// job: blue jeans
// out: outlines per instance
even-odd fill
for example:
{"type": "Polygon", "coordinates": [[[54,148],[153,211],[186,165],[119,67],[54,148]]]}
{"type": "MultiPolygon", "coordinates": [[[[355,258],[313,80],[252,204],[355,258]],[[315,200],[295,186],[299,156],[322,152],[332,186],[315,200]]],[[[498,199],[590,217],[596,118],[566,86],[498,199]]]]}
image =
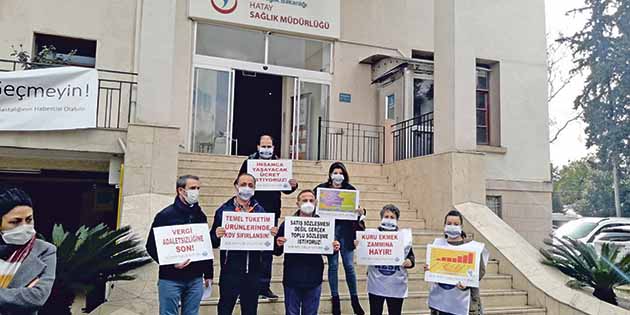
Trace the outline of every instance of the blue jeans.
{"type": "Polygon", "coordinates": [[[204,287],[203,279],[200,277],[190,280],[179,281],[173,280],[159,279],[158,283],[159,301],[159,309],[160,315],[179,315],[179,304],[181,300],[181,315],[198,315],[204,287]]]}
{"type": "Polygon", "coordinates": [[[285,301],[285,315],[317,315],[320,301],[321,289],[321,285],[311,289],[291,288],[286,286],[284,287],[285,301]]]}
{"type": "MultiPolygon", "coordinates": [[[[351,296],[352,295],[357,295],[357,282],[356,275],[353,264],[353,256],[354,250],[346,249],[343,239],[340,239],[341,247],[340,251],[343,262],[344,272],[345,270],[346,282],[351,296]]],[[[328,279],[332,296],[339,296],[338,279],[339,251],[333,254],[328,256],[328,279]]]]}

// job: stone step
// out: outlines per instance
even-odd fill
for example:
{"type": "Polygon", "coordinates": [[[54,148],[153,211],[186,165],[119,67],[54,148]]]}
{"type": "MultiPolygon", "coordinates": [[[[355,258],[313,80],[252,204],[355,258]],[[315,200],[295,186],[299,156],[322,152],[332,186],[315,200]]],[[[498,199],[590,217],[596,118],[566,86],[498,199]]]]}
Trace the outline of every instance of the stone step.
{"type": "MultiPolygon", "coordinates": [[[[282,273],[284,260],[283,256],[273,256],[272,275],[274,277],[282,277],[282,273]]],[[[415,253],[416,250],[414,249],[414,253],[416,258],[416,266],[412,269],[413,273],[424,274],[421,268],[425,263],[426,255],[420,256],[415,253]]],[[[499,273],[499,262],[496,260],[489,260],[488,264],[486,268],[486,275],[495,275],[499,273]]],[[[355,258],[354,268],[357,274],[366,274],[367,270],[367,266],[363,265],[358,265],[355,258]]],[[[215,249],[214,252],[215,261],[214,262],[216,274],[217,276],[220,269],[219,260],[219,253],[217,249],[215,249]]],[[[324,274],[327,274],[328,266],[328,260],[325,256],[323,259],[324,263],[324,274]]],[[[341,262],[339,268],[342,269],[341,262]]],[[[344,272],[340,271],[340,276],[344,272]]]]}
{"type": "MultiPolygon", "coordinates": [[[[402,200],[402,192],[393,190],[391,191],[377,191],[365,190],[360,192],[360,199],[374,199],[397,200],[402,200]]],[[[202,198],[203,197],[210,197],[219,196],[227,198],[234,195],[235,191],[234,186],[230,185],[228,186],[221,186],[209,187],[203,186],[200,194],[202,198]]],[[[283,201],[295,202],[298,194],[301,189],[299,186],[297,190],[290,194],[281,194],[283,201]]],[[[304,189],[310,189],[309,187],[304,189]]]]}
{"type": "MultiPolygon", "coordinates": [[[[526,305],[528,306],[520,306],[498,307],[484,307],[484,314],[497,315],[547,315],[545,308],[541,307],[532,306],[526,305]]],[[[412,310],[405,310],[401,313],[404,315],[430,315],[430,310],[426,309],[427,310],[420,310],[416,311],[412,310]]],[[[388,314],[385,306],[383,314],[388,314]]],[[[319,313],[322,315],[328,315],[332,313],[319,313]]],[[[353,313],[345,313],[344,315],[350,315],[353,313]]]]}
{"type": "MultiPolygon", "coordinates": [[[[401,211],[408,211],[410,208],[410,203],[408,200],[398,199],[400,200],[392,199],[374,199],[360,198],[360,207],[368,209],[378,209],[378,213],[382,207],[387,204],[393,204],[397,206],[401,211]]],[[[202,205],[220,205],[230,199],[234,195],[223,195],[219,196],[205,195],[201,195],[198,202],[202,205]]],[[[295,205],[295,199],[289,197],[283,198],[284,206],[286,207],[295,205]]]]}
{"type": "MultiPolygon", "coordinates": [[[[180,153],[179,158],[179,162],[217,162],[240,166],[243,161],[248,158],[245,156],[232,156],[220,155],[198,154],[180,153]]],[[[382,164],[352,162],[343,161],[344,165],[348,168],[350,174],[363,170],[370,171],[382,169],[382,164]]],[[[315,161],[313,160],[294,160],[292,165],[299,167],[304,167],[319,168],[327,172],[331,164],[335,162],[330,160],[315,161]]]]}
{"type": "MultiPolygon", "coordinates": [[[[427,246],[426,244],[417,244],[419,245],[413,244],[413,249],[416,260],[424,260],[426,256],[426,252],[427,246]]],[[[220,249],[216,248],[212,250],[215,258],[216,264],[218,268],[220,253],[220,249]]],[[[274,263],[282,263],[284,260],[284,256],[274,256],[274,263]]],[[[357,259],[355,250],[354,262],[355,268],[359,269],[366,266],[356,264],[357,259]]],[[[325,264],[327,264],[327,260],[328,259],[324,258],[325,264]]]]}
{"type": "MultiPolygon", "coordinates": [[[[199,176],[201,181],[202,187],[202,192],[208,192],[216,190],[214,189],[227,188],[231,188],[230,192],[233,192],[233,182],[234,178],[226,179],[219,179],[213,178],[206,176],[199,176]]],[[[400,191],[396,189],[393,185],[389,183],[375,184],[357,184],[353,182],[352,184],[360,191],[373,192],[384,192],[399,193],[400,191]]],[[[298,190],[309,189],[313,189],[322,182],[318,180],[319,181],[298,181],[299,185],[298,190]]]]}
{"type": "MultiPolygon", "coordinates": [[[[244,160],[228,161],[201,161],[185,159],[180,159],[177,166],[181,169],[194,168],[204,169],[209,171],[224,170],[239,170],[244,160]]],[[[324,164],[308,163],[293,161],[293,172],[307,172],[315,174],[319,174],[325,177],[329,170],[329,164],[324,164]]],[[[349,174],[369,173],[375,175],[382,175],[382,167],[379,165],[350,165],[347,166],[349,174]]]]}
{"type": "MultiPolygon", "coordinates": [[[[510,289],[502,289],[500,290],[482,290],[480,292],[484,307],[512,307],[516,306],[523,307],[527,305],[527,295],[526,291],[510,289]]],[[[428,293],[426,290],[421,292],[410,292],[408,298],[406,298],[403,307],[404,310],[413,310],[415,311],[428,309],[427,303],[428,293]]],[[[273,301],[263,300],[259,300],[258,311],[258,315],[272,315],[284,313],[284,300],[283,296],[279,294],[279,299],[273,301]]],[[[216,314],[216,305],[218,302],[218,298],[214,298],[207,301],[202,301],[202,308],[199,314],[216,314]]],[[[352,313],[349,295],[340,295],[342,311],[344,313],[352,313]]],[[[319,309],[319,313],[331,313],[331,305],[329,297],[322,297],[319,309]]],[[[367,294],[359,294],[360,301],[364,309],[368,309],[369,305],[367,294]]],[[[233,313],[240,314],[240,306],[238,303],[233,313]]],[[[342,291],[345,288],[341,287],[342,291]]]]}
{"type": "MultiPolygon", "coordinates": [[[[189,174],[198,176],[204,178],[209,178],[213,180],[222,179],[226,179],[230,180],[230,185],[236,177],[239,170],[238,168],[227,170],[223,169],[219,170],[209,170],[202,168],[192,167],[178,168],[178,175],[185,175],[189,174]]],[[[359,184],[365,183],[372,184],[384,184],[389,182],[386,176],[376,175],[368,175],[366,173],[363,175],[350,175],[352,184],[356,183],[359,184]]],[[[306,172],[294,172],[294,177],[299,181],[323,182],[327,180],[326,174],[321,174],[306,172]]]]}
{"type": "MultiPolygon", "coordinates": [[[[481,290],[486,290],[512,289],[512,278],[508,275],[486,275],[481,282],[481,290]]],[[[430,283],[424,281],[424,274],[414,273],[419,267],[414,268],[409,270],[409,276],[408,287],[410,292],[419,291],[428,291],[430,287],[430,283]]],[[[284,288],[282,282],[282,277],[274,277],[271,282],[271,290],[277,294],[283,292],[284,288]]],[[[364,274],[357,274],[357,286],[358,292],[367,292],[367,276],[364,274]]],[[[322,291],[322,296],[330,296],[330,288],[328,284],[328,278],[326,273],[324,273],[322,291]]],[[[213,285],[215,285],[215,292],[218,292],[219,277],[218,272],[213,281],[213,285]]],[[[339,277],[339,283],[345,285],[345,277],[343,272],[340,272],[339,277]]]]}
{"type": "MultiPolygon", "coordinates": [[[[421,230],[425,229],[425,222],[423,219],[407,217],[404,217],[399,220],[399,228],[410,228],[416,230],[421,230]]],[[[381,221],[378,217],[377,210],[372,210],[368,209],[368,216],[365,221],[366,227],[371,228],[375,228],[379,226],[381,221]]],[[[209,225],[212,225],[214,218],[214,210],[206,211],[204,210],[207,215],[209,225]]],[[[281,216],[279,223],[283,222],[284,216],[281,216]]],[[[203,209],[212,209],[214,208],[202,206],[203,209]]]]}

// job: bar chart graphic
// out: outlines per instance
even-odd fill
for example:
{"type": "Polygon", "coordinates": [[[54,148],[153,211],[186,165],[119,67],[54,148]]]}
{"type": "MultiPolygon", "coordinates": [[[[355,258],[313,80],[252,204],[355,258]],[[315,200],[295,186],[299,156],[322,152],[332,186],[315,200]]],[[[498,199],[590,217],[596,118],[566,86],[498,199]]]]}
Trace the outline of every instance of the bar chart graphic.
{"type": "Polygon", "coordinates": [[[432,248],[430,257],[429,268],[431,272],[445,275],[462,276],[467,276],[471,271],[476,269],[476,252],[456,250],[444,248],[432,248]]]}
{"type": "Polygon", "coordinates": [[[436,261],[441,262],[453,263],[466,264],[474,264],[474,255],[473,253],[469,253],[467,254],[454,257],[437,257],[436,261]]]}

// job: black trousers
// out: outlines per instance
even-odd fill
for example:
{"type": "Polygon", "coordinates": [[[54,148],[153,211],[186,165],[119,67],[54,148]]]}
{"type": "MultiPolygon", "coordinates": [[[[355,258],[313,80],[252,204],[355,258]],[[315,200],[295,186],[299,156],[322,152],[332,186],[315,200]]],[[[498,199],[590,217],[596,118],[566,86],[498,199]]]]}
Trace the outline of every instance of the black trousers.
{"type": "Polygon", "coordinates": [[[369,294],[370,314],[373,315],[383,315],[383,307],[385,302],[387,302],[388,315],[400,315],[402,311],[402,307],[404,299],[400,298],[387,297],[371,294],[369,294]]]}
{"type": "Polygon", "coordinates": [[[219,315],[232,315],[237,300],[240,296],[241,315],[257,315],[258,297],[258,290],[259,292],[258,280],[259,274],[227,275],[221,273],[219,286],[220,296],[219,301],[217,306],[219,315]]]}

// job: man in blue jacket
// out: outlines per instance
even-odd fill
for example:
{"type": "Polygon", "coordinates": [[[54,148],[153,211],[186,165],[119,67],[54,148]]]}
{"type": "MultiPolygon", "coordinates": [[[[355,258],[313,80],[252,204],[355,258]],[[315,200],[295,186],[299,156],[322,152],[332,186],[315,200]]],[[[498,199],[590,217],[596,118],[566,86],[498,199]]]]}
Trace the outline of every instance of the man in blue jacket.
{"type": "MultiPolygon", "coordinates": [[[[281,191],[258,191],[256,194],[256,199],[266,212],[271,213],[275,213],[275,224],[277,227],[281,212],[282,205],[281,200],[281,193],[286,194],[292,194],[298,187],[298,182],[294,179],[289,179],[291,190],[281,191]]],[[[264,133],[259,139],[257,151],[249,156],[242,164],[239,174],[247,173],[247,164],[250,159],[256,160],[260,159],[265,160],[277,160],[278,156],[274,154],[275,149],[272,136],[264,133]]],[[[273,257],[272,252],[264,252],[262,259],[263,266],[260,279],[259,296],[270,299],[276,299],[279,297],[271,291],[270,286],[272,273],[273,257]]]]}
{"type": "MultiPolygon", "coordinates": [[[[160,265],[159,270],[158,290],[160,315],[174,315],[179,314],[179,306],[181,301],[181,315],[198,315],[204,286],[210,286],[213,276],[213,261],[209,260],[193,262],[187,261],[173,265],[160,265]]],[[[178,178],[176,185],[177,195],[173,204],[160,211],[155,217],[147,240],[146,249],[150,256],[159,264],[153,228],[158,227],[188,224],[203,223],[207,224],[207,217],[198,204],[200,185],[199,177],[186,175],[178,178]]]]}
{"type": "MultiPolygon", "coordinates": [[[[231,315],[240,296],[241,315],[257,315],[259,284],[259,278],[262,271],[262,251],[250,251],[220,250],[220,263],[221,269],[219,283],[220,297],[218,307],[218,315],[231,315]]],[[[223,213],[228,212],[261,213],[265,213],[265,209],[253,198],[255,191],[256,182],[254,177],[246,172],[238,176],[234,183],[236,194],[216,210],[212,227],[210,232],[213,248],[219,248],[221,244],[221,239],[225,234],[222,221],[223,213]]],[[[278,229],[274,227],[270,232],[274,237],[278,229]]]]}
{"type": "MultiPolygon", "coordinates": [[[[284,260],[283,279],[285,299],[285,315],[314,315],[318,314],[324,266],[322,255],[314,254],[285,254],[284,260]]],[[[315,195],[312,190],[302,190],[297,197],[297,203],[298,209],[294,216],[307,217],[319,217],[314,213],[316,201],[315,195]]],[[[285,228],[284,223],[280,226],[275,246],[274,254],[280,256],[283,252],[283,247],[286,241],[285,234],[285,228]]],[[[340,247],[340,243],[336,240],[332,243],[334,251],[339,251],[340,247]]]]}

